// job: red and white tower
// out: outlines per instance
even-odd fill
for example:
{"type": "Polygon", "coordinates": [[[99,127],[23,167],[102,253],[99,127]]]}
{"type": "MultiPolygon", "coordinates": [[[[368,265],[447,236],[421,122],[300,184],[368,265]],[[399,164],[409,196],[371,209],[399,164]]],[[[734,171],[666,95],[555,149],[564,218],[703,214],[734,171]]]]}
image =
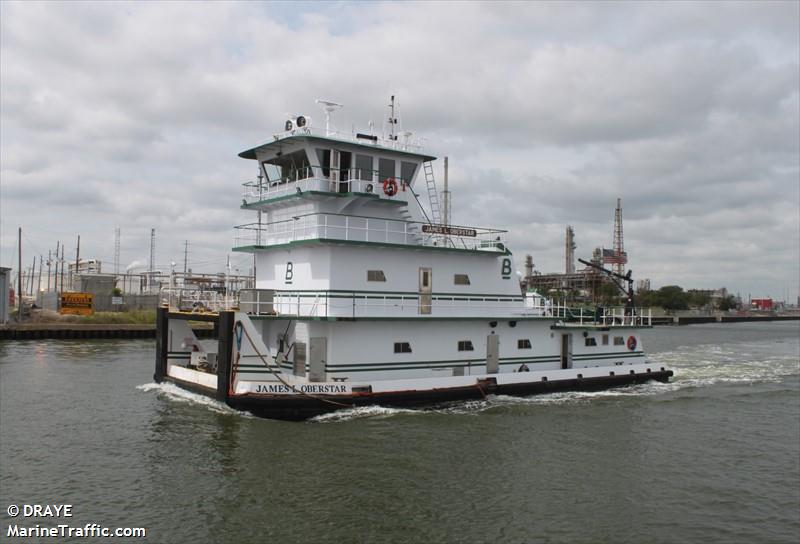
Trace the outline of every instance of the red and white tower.
{"type": "Polygon", "coordinates": [[[618,198],[615,212],[614,235],[613,253],[614,257],[613,261],[615,265],[615,272],[621,275],[625,275],[625,266],[627,263],[627,256],[624,250],[623,239],[622,212],[621,203],[621,199],[618,198]]]}

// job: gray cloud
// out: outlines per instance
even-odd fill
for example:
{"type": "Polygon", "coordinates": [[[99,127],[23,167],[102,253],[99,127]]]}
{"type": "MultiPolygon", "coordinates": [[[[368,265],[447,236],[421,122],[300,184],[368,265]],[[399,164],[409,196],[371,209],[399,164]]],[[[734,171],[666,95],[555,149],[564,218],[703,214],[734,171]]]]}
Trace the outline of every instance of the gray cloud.
{"type": "MultiPolygon", "coordinates": [[[[238,210],[240,184],[255,175],[252,165],[235,157],[239,151],[271,136],[287,113],[309,113],[321,123],[315,97],[333,98],[348,106],[336,117],[340,127],[380,125],[388,94],[398,95],[404,126],[427,138],[431,153],[450,156],[455,222],[509,228],[516,255],[532,252],[541,270],[562,269],[564,225],[576,226],[580,255],[588,256],[596,245],[610,246],[614,203],[623,197],[626,243],[637,276],[702,288],[722,285],[753,294],[796,297],[798,288],[800,179],[800,6],[794,2],[710,3],[405,3],[267,4],[245,3],[4,3],[0,4],[0,259],[11,265],[16,225],[23,225],[31,251],[44,252],[58,240],[82,235],[82,251],[111,261],[114,226],[123,228],[123,263],[147,257],[150,226],[158,230],[158,262],[163,266],[182,255],[182,240],[191,240],[194,266],[221,270],[233,236],[231,225],[252,221],[253,215],[238,210]]],[[[246,268],[248,256],[236,255],[235,262],[246,268]]]]}

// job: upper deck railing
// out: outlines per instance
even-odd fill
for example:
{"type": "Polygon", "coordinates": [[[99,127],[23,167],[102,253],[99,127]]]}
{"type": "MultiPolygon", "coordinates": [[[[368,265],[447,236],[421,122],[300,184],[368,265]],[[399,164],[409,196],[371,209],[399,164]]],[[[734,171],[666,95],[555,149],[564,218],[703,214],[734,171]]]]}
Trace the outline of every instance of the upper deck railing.
{"type": "Polygon", "coordinates": [[[405,133],[396,135],[396,139],[387,138],[382,135],[363,134],[355,132],[349,132],[333,130],[314,126],[306,126],[299,128],[295,128],[289,131],[278,132],[272,136],[276,140],[296,136],[313,136],[331,138],[343,141],[401,151],[413,153],[420,153],[425,143],[425,138],[412,138],[410,133],[405,133]]]}
{"type": "Polygon", "coordinates": [[[243,184],[243,198],[246,204],[250,204],[274,198],[310,191],[316,191],[336,193],[346,193],[351,192],[375,194],[383,198],[394,200],[406,200],[404,193],[408,192],[408,198],[412,197],[408,181],[400,177],[393,177],[397,185],[397,193],[391,197],[383,191],[382,185],[385,180],[380,180],[378,171],[355,168],[334,171],[338,174],[339,180],[332,179],[331,169],[317,166],[305,166],[292,171],[289,176],[276,180],[247,182],[243,184]]]}
{"type": "Polygon", "coordinates": [[[506,252],[504,236],[507,231],[482,228],[433,225],[427,223],[381,218],[325,213],[312,213],[294,217],[291,219],[263,224],[253,223],[236,226],[235,247],[278,245],[301,240],[328,239],[348,241],[413,245],[499,252],[506,252]]]}

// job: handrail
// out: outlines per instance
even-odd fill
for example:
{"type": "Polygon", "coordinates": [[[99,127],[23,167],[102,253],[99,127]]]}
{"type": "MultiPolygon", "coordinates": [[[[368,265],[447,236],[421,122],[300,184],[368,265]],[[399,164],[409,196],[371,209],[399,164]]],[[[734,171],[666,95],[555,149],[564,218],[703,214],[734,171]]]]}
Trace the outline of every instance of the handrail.
{"type": "Polygon", "coordinates": [[[382,193],[377,186],[385,181],[379,177],[379,170],[370,170],[358,168],[351,168],[343,170],[320,166],[310,165],[293,170],[291,176],[273,180],[261,180],[244,182],[242,195],[246,202],[250,199],[261,200],[266,197],[279,196],[293,193],[299,190],[313,190],[338,193],[344,185],[352,193],[352,187],[360,188],[360,192],[372,192],[382,198],[391,198],[399,196],[411,187],[411,180],[398,176],[391,176],[398,184],[398,192],[391,197],[382,193]],[[339,180],[331,179],[330,171],[337,171],[344,174],[339,180]],[[367,171],[370,176],[366,179],[362,178],[367,171]]]}
{"type": "MultiPolygon", "coordinates": [[[[331,213],[315,212],[296,216],[292,218],[268,223],[250,223],[236,226],[235,247],[258,245],[276,245],[296,241],[322,238],[361,242],[370,242],[439,247],[442,236],[424,230],[429,223],[399,219],[331,213]]],[[[447,237],[460,239],[466,250],[505,251],[504,238],[505,230],[457,226],[448,226],[453,232],[448,231],[447,237]],[[458,234],[457,229],[464,230],[463,234],[458,234]]]]}
{"type": "MultiPolygon", "coordinates": [[[[364,144],[357,136],[357,133],[340,131],[309,126],[305,126],[286,131],[280,132],[273,135],[273,139],[280,139],[295,136],[314,136],[338,139],[349,142],[364,144]]],[[[369,135],[375,138],[375,145],[379,146],[386,149],[392,149],[410,152],[418,152],[422,150],[423,146],[424,138],[416,138],[412,140],[405,137],[403,141],[398,140],[388,139],[381,136],[369,135]]],[[[271,143],[271,140],[265,143],[271,143]]]]}

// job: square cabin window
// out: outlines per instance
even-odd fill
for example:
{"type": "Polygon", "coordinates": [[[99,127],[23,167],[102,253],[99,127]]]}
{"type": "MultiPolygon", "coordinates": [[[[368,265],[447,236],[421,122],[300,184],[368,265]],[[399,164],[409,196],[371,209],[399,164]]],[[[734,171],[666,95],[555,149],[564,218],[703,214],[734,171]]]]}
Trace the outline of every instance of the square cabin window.
{"type": "Polygon", "coordinates": [[[469,340],[463,340],[458,342],[458,351],[474,351],[473,343],[469,340]]]}
{"type": "Polygon", "coordinates": [[[378,182],[380,183],[384,182],[387,178],[395,178],[395,161],[390,159],[379,158],[379,178],[378,182]]]}
{"type": "Polygon", "coordinates": [[[614,339],[614,344],[615,346],[619,345],[623,345],[625,344],[624,337],[620,336],[615,336],[614,339]]]}
{"type": "Polygon", "coordinates": [[[596,338],[592,337],[587,337],[585,340],[585,346],[597,346],[597,343],[596,338]]]}
{"type": "Polygon", "coordinates": [[[410,343],[406,342],[395,342],[394,345],[394,353],[411,353],[412,351],[410,345],[410,343]]]}
{"type": "Polygon", "coordinates": [[[367,270],[367,281],[374,282],[386,282],[386,278],[383,270],[367,270]]]}
{"type": "Polygon", "coordinates": [[[466,274],[455,274],[454,277],[454,284],[457,285],[470,285],[470,280],[468,275],[466,274]]]}
{"type": "Polygon", "coordinates": [[[602,337],[602,345],[608,345],[609,343],[609,335],[607,334],[603,334],[602,337]]]}
{"type": "Polygon", "coordinates": [[[373,170],[373,158],[372,156],[356,154],[356,167],[357,173],[356,175],[358,179],[372,182],[374,175],[373,170]]]}
{"type": "Polygon", "coordinates": [[[417,166],[415,163],[405,162],[401,162],[401,180],[407,184],[410,184],[413,178],[417,166]]]}
{"type": "Polygon", "coordinates": [[[532,349],[532,347],[530,339],[519,339],[518,342],[518,349],[532,349]]]}

